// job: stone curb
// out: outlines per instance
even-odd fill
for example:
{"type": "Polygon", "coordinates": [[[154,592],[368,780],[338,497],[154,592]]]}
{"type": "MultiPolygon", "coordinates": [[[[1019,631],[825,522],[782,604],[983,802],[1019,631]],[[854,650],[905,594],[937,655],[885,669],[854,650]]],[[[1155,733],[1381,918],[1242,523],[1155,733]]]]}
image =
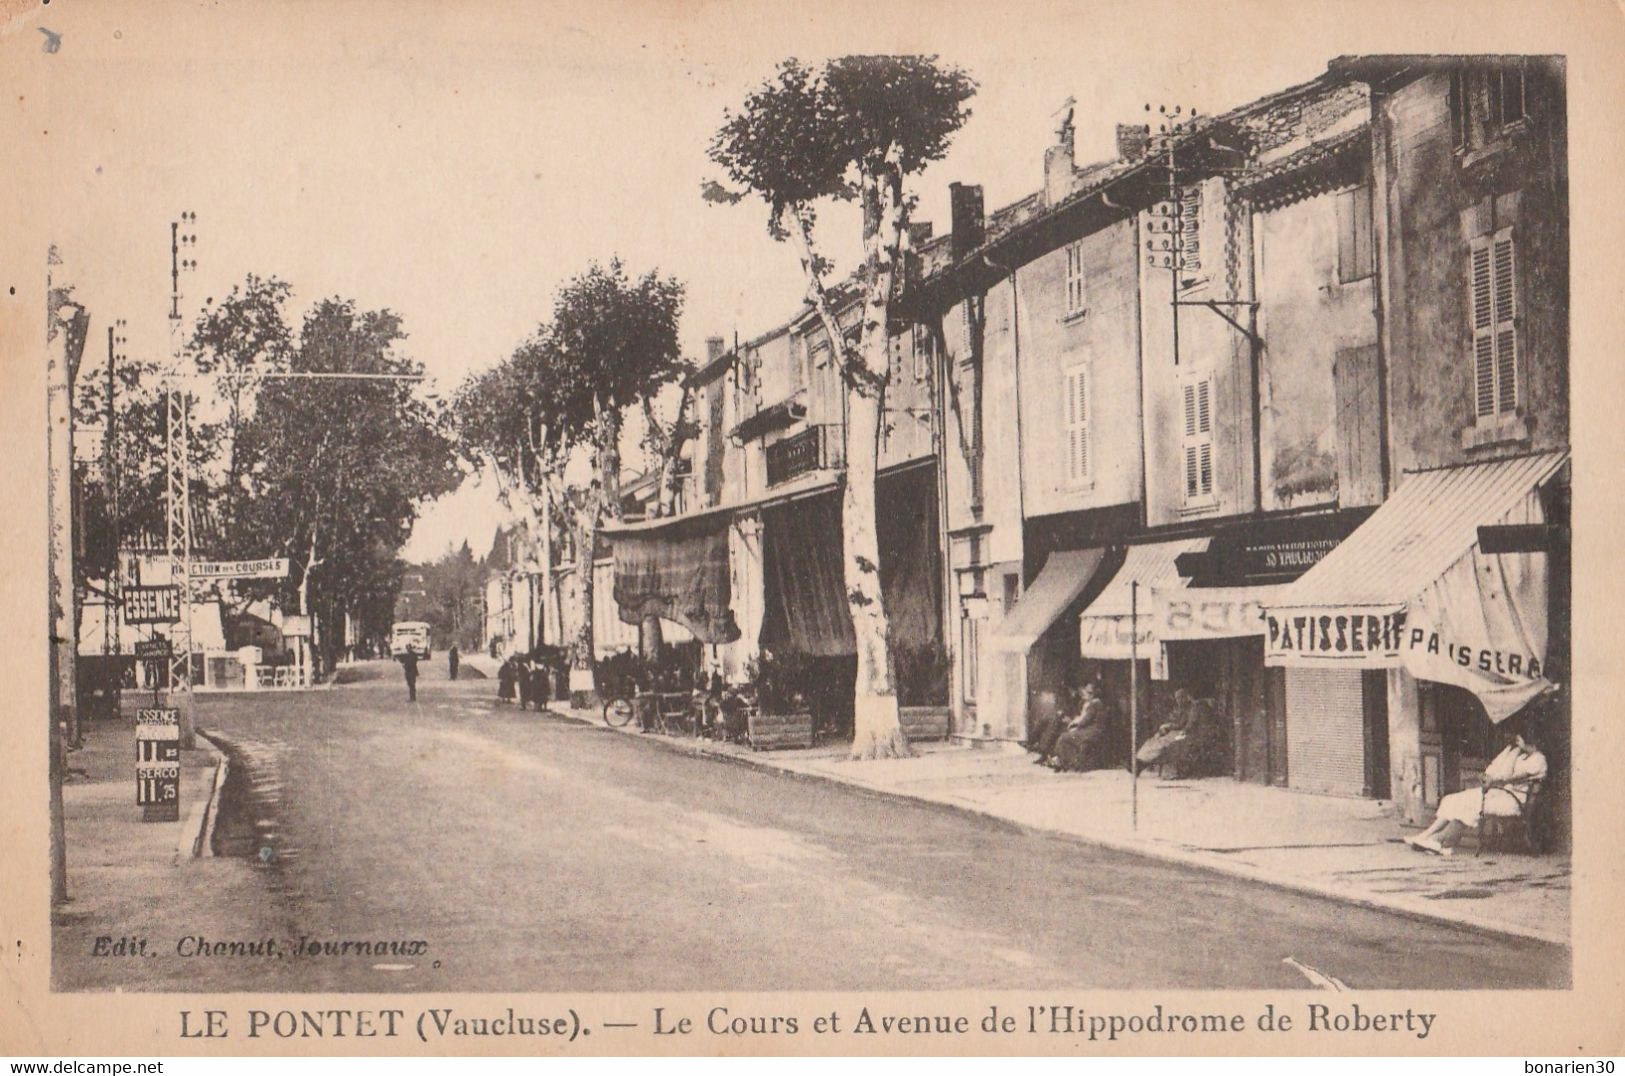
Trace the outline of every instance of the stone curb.
{"type": "Polygon", "coordinates": [[[208,855],[209,840],[218,810],[218,802],[227,772],[228,762],[226,755],[204,729],[194,729],[199,745],[216,757],[208,798],[194,804],[180,829],[176,847],[176,861],[208,855]]]}
{"type": "Polygon", "coordinates": [[[644,734],[633,728],[615,729],[587,711],[564,712],[549,708],[549,713],[571,721],[603,727],[615,732],[638,735],[668,750],[700,755],[782,775],[836,784],[901,801],[926,803],[1044,835],[1160,861],[1205,870],[1290,891],[1451,926],[1567,948],[1572,944],[1566,935],[1461,911],[1446,911],[1417,899],[1357,892],[1294,875],[1242,865],[1209,854],[1133,840],[1080,834],[1035,826],[1006,817],[978,804],[954,798],[903,792],[858,779],[820,771],[794,768],[756,754],[740,754],[719,750],[703,741],[690,743],[657,733],[644,734]]]}

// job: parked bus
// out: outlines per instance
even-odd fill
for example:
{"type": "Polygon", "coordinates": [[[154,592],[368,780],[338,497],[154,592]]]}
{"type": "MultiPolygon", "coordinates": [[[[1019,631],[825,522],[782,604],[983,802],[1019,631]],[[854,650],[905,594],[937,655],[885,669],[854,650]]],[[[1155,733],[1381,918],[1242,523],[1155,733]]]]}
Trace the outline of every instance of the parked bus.
{"type": "Polygon", "coordinates": [[[391,656],[397,658],[409,652],[414,653],[422,660],[427,660],[431,657],[430,640],[430,625],[425,622],[398,622],[393,625],[391,635],[391,656]]]}

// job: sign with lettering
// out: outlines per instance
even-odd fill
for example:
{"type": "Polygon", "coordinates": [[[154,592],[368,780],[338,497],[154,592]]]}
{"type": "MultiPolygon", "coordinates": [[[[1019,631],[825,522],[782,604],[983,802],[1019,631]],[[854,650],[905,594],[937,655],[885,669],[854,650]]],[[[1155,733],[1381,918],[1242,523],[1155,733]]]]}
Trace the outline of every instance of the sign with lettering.
{"type": "Polygon", "coordinates": [[[191,577],[194,581],[239,578],[270,579],[287,577],[289,573],[289,562],[287,558],[266,558],[254,560],[215,562],[194,562],[191,566],[191,577]]]}
{"type": "Polygon", "coordinates": [[[1080,617],[1080,654],[1084,657],[1109,660],[1126,660],[1136,655],[1141,659],[1152,660],[1153,635],[1151,615],[1143,614],[1136,618],[1125,616],[1095,616],[1085,615],[1080,617]]]}
{"type": "Polygon", "coordinates": [[[1370,515],[1371,508],[1358,508],[1306,517],[1262,522],[1241,533],[1230,533],[1214,536],[1205,551],[1183,554],[1177,562],[1181,575],[1191,579],[1195,589],[1271,585],[1293,581],[1322,559],[1370,515]]]}
{"type": "Polygon", "coordinates": [[[143,807],[143,822],[179,821],[180,794],[180,741],[179,710],[168,707],[138,708],[136,716],[136,765],[137,805],[143,807]]]}
{"type": "Polygon", "coordinates": [[[180,621],[180,607],[179,588],[175,586],[126,586],[121,592],[124,622],[131,624],[173,623],[180,621]]]}
{"type": "Polygon", "coordinates": [[[1264,602],[1273,592],[1273,588],[1169,588],[1153,587],[1151,604],[1155,638],[1164,642],[1261,636],[1265,634],[1264,602]]]}
{"type": "Polygon", "coordinates": [[[1384,668],[1397,666],[1405,636],[1406,616],[1405,608],[1271,608],[1265,615],[1266,665],[1359,668],[1384,668]]]}
{"type": "Polygon", "coordinates": [[[170,639],[164,638],[153,638],[155,639],[138,640],[134,645],[134,656],[140,659],[168,658],[172,652],[170,639]]]}

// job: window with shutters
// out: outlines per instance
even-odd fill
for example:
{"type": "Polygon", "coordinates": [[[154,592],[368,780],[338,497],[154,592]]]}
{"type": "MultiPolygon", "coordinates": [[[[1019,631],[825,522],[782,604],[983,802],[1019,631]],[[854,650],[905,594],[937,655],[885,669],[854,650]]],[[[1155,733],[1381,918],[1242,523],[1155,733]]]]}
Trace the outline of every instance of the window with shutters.
{"type": "Polygon", "coordinates": [[[1187,505],[1199,505],[1212,501],[1213,491],[1212,380],[1207,377],[1189,379],[1181,385],[1182,400],[1184,493],[1187,505]]]}
{"type": "Polygon", "coordinates": [[[1078,366],[1063,372],[1063,383],[1067,462],[1065,474],[1069,485],[1087,484],[1092,476],[1092,446],[1090,440],[1091,387],[1088,366],[1078,366]]]}
{"type": "Polygon", "coordinates": [[[1086,297],[1083,244],[1081,240],[1065,247],[1066,261],[1066,314],[1070,316],[1082,313],[1085,308],[1086,297]]]}
{"type": "Polygon", "coordinates": [[[1337,194],[1336,206],[1338,233],[1338,278],[1340,283],[1349,283],[1367,278],[1374,273],[1372,233],[1372,200],[1370,186],[1363,185],[1337,194]]]}
{"type": "Polygon", "coordinates": [[[1469,304],[1472,333],[1471,354],[1476,418],[1481,423],[1516,412],[1519,405],[1516,279],[1516,253],[1511,229],[1507,228],[1471,242],[1469,253],[1469,304]]]}

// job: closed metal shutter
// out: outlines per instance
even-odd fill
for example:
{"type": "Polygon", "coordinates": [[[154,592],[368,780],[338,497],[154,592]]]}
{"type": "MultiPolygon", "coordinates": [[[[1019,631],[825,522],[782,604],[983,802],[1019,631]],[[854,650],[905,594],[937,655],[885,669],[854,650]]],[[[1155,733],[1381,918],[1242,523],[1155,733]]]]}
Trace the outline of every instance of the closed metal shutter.
{"type": "Polygon", "coordinates": [[[1361,674],[1357,671],[1287,668],[1285,682],[1287,730],[1288,784],[1295,789],[1340,795],[1359,796],[1364,792],[1365,770],[1361,674]]]}

